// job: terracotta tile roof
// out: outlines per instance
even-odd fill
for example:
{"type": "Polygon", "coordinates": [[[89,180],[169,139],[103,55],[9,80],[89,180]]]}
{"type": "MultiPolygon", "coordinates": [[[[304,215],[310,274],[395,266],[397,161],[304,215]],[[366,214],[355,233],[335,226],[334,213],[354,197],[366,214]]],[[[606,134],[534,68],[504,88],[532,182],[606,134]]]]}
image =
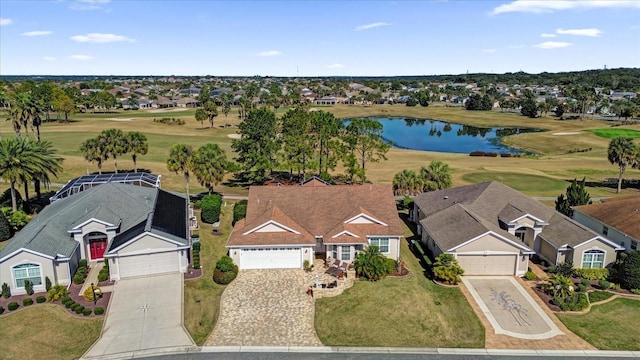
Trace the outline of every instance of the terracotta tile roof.
{"type": "Polygon", "coordinates": [[[605,200],[603,203],[579,206],[575,207],[574,210],[581,212],[589,216],[634,238],[640,240],[640,195],[629,196],[605,200]]]}
{"type": "MultiPolygon", "coordinates": [[[[250,188],[246,220],[237,222],[226,246],[269,245],[306,244],[315,244],[315,236],[322,236],[325,241],[330,241],[333,236],[346,230],[359,236],[358,242],[366,243],[366,235],[378,235],[403,236],[402,226],[398,216],[391,186],[379,185],[345,186],[283,186],[279,187],[255,186],[250,188]],[[287,231],[245,233],[269,222],[275,222],[301,233],[297,234],[287,231]],[[377,223],[359,224],[344,224],[345,221],[362,213],[388,225],[386,226],[377,223]]],[[[353,244],[353,237],[345,235],[353,244]]]]}

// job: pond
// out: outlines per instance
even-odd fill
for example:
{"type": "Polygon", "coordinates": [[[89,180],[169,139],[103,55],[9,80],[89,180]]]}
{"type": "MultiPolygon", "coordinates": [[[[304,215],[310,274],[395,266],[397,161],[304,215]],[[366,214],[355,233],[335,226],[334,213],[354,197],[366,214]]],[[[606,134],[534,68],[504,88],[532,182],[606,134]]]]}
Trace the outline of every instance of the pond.
{"type": "Polygon", "coordinates": [[[509,147],[501,143],[500,139],[504,136],[533,132],[538,132],[543,130],[532,128],[509,128],[503,127],[483,128],[435,120],[408,118],[374,118],[383,124],[383,138],[392,142],[395,147],[407,149],[442,152],[459,153],[470,153],[474,151],[521,154],[527,152],[509,147]]]}

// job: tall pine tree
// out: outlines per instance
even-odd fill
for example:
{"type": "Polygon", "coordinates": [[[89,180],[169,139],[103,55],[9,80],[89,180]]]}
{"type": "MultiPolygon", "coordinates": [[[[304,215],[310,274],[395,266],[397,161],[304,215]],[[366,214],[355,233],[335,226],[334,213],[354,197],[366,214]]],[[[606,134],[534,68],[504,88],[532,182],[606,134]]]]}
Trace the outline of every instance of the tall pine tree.
{"type": "Polygon", "coordinates": [[[570,185],[566,188],[566,196],[563,194],[559,195],[555,203],[556,212],[557,211],[569,217],[573,217],[573,211],[572,207],[577,206],[584,205],[592,203],[589,193],[585,189],[585,177],[581,182],[574,178],[570,185]]]}

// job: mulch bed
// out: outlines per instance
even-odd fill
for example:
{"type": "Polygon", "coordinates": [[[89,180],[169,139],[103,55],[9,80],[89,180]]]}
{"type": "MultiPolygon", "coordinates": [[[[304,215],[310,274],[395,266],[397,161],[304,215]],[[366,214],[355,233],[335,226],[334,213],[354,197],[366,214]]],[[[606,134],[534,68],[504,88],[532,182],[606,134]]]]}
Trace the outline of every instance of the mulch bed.
{"type": "Polygon", "coordinates": [[[185,273],[184,278],[186,280],[197,279],[202,277],[203,273],[202,268],[198,269],[189,269],[189,271],[185,273]]]}
{"type": "Polygon", "coordinates": [[[410,272],[408,268],[407,268],[403,265],[400,270],[399,272],[397,268],[394,268],[393,272],[388,276],[397,277],[403,277],[409,275],[410,272]]]}
{"type": "Polygon", "coordinates": [[[561,308],[552,303],[552,296],[549,295],[544,292],[537,287],[533,287],[534,292],[537,294],[550,309],[555,312],[562,312],[561,308]]]}
{"type": "MultiPolygon", "coordinates": [[[[93,301],[87,302],[82,296],[78,294],[82,288],[82,284],[72,284],[69,288],[69,297],[86,308],[92,309],[91,315],[85,316],[82,314],[76,314],[65,307],[60,301],[51,303],[53,302],[46,301],[41,304],[46,304],[59,306],[66,311],[69,315],[81,318],[89,318],[102,317],[105,315],[95,315],[93,311],[94,307],[102,307],[106,313],[109,302],[111,296],[111,292],[103,293],[102,297],[97,300],[94,306],[93,301]]],[[[25,294],[21,295],[14,295],[7,299],[0,297],[0,304],[5,310],[1,316],[11,313],[8,309],[8,304],[11,302],[16,302],[21,306],[15,311],[25,308],[22,301],[25,298],[31,297],[34,301],[32,305],[27,307],[31,307],[41,305],[35,301],[37,297],[41,295],[46,297],[48,293],[44,292],[36,293],[30,296],[25,294]]]]}

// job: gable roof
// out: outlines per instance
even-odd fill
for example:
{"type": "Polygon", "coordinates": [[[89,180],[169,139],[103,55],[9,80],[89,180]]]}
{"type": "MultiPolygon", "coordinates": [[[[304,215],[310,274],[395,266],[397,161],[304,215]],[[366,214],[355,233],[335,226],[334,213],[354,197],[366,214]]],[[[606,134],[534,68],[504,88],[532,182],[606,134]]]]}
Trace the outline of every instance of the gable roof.
{"type": "MultiPolygon", "coordinates": [[[[226,245],[229,246],[307,244],[315,244],[315,236],[322,236],[327,243],[335,235],[348,231],[359,238],[349,237],[350,242],[366,243],[366,235],[376,235],[403,236],[402,226],[398,217],[391,187],[386,185],[365,185],[359,186],[335,185],[333,186],[254,186],[250,187],[246,219],[237,223],[226,245]],[[290,231],[268,232],[254,232],[259,228],[271,221],[276,222],[300,233],[298,235],[290,231]],[[364,224],[349,224],[344,221],[362,214],[378,221],[364,224]]],[[[338,241],[348,239],[340,236],[338,241]]]]}
{"type": "MultiPolygon", "coordinates": [[[[180,233],[180,227],[168,219],[172,216],[181,216],[186,219],[186,206],[182,216],[182,210],[175,209],[177,202],[164,199],[168,196],[182,197],[157,188],[138,186],[111,182],[99,185],[54,202],[47,206],[24,227],[0,252],[0,259],[21,249],[25,249],[52,257],[60,256],[70,257],[78,244],[69,235],[70,230],[84,223],[95,220],[110,224],[119,227],[122,235],[146,220],[158,204],[156,216],[159,216],[155,228],[151,225],[149,230],[154,230],[177,239],[176,233],[180,233]],[[166,211],[173,215],[165,215],[166,211]]],[[[187,198],[182,198],[185,203],[187,198]]]]}
{"type": "Polygon", "coordinates": [[[487,231],[492,231],[511,240],[519,241],[504,228],[500,226],[501,222],[506,224],[528,215],[545,224],[539,236],[558,248],[564,246],[573,247],[598,236],[598,234],[535,200],[505,185],[495,181],[491,181],[467,186],[425,193],[415,197],[414,202],[426,216],[421,222],[444,252],[464,242],[487,231]]]}
{"type": "Polygon", "coordinates": [[[625,234],[634,238],[640,241],[640,195],[634,195],[604,200],[603,203],[593,204],[574,207],[574,210],[581,212],[597,220],[606,225],[614,228],[625,234]]]}

